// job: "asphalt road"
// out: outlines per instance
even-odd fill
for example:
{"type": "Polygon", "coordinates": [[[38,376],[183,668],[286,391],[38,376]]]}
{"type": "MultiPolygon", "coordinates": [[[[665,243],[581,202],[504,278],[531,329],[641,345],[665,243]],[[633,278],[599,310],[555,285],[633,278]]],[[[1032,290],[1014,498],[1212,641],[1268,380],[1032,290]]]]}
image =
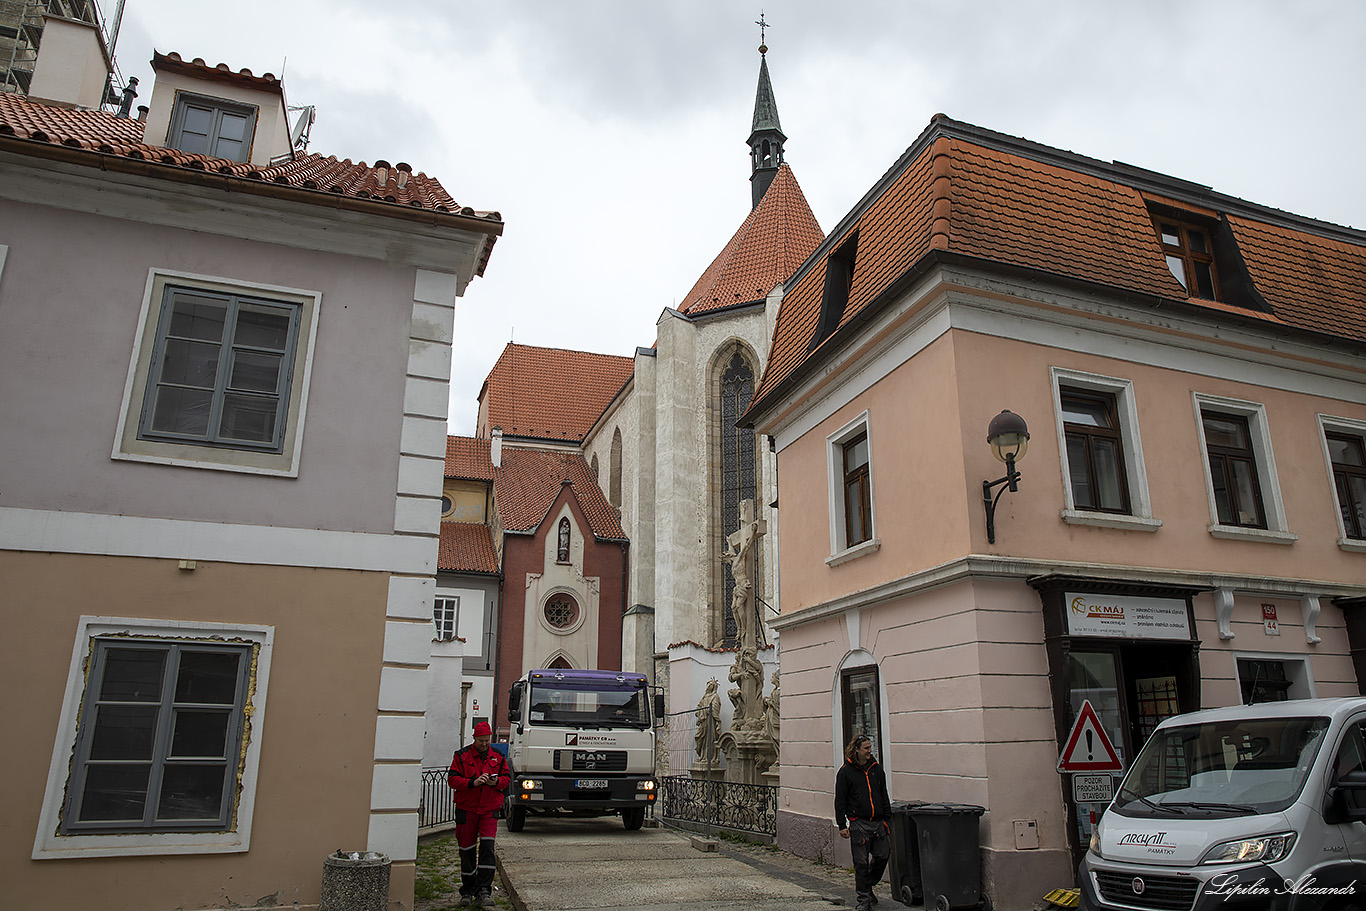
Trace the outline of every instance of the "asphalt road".
{"type": "MultiPolygon", "coordinates": [[[[660,827],[627,832],[615,816],[598,819],[545,819],[529,817],[522,833],[498,832],[497,849],[499,865],[516,911],[799,911],[823,911],[854,906],[853,872],[812,862],[763,847],[735,846],[722,841],[717,852],[704,852],[693,848],[691,835],[660,827]]],[[[887,898],[884,885],[882,908],[893,909],[905,907],[887,898]]]]}

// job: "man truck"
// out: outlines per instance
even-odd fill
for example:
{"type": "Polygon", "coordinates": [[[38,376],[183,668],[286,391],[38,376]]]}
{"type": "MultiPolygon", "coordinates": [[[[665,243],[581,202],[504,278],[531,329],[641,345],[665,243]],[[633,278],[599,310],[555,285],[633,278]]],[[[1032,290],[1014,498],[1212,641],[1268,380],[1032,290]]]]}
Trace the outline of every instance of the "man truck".
{"type": "Polygon", "coordinates": [[[659,791],[655,771],[656,724],[663,719],[663,695],[651,696],[648,679],[640,674],[598,670],[534,669],[510,688],[508,714],[510,725],[508,756],[513,773],[507,801],[506,825],[510,832],[522,831],[528,814],[620,815],[626,829],[641,828],[647,808],[657,800],[659,791]]]}

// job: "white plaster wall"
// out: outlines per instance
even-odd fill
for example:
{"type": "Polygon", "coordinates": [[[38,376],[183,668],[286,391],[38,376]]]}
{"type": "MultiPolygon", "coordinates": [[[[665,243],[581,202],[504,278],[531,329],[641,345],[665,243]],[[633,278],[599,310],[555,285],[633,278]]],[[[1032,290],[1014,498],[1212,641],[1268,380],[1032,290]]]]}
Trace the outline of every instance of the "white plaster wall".
{"type": "Polygon", "coordinates": [[[425,738],[422,753],[422,768],[435,768],[448,766],[454,751],[462,744],[461,715],[461,688],[464,681],[463,666],[464,643],[458,640],[432,641],[428,678],[428,693],[425,738]]]}
{"type": "Polygon", "coordinates": [[[100,108],[110,70],[98,30],[95,26],[62,18],[45,17],[40,51],[36,60],[29,95],[35,100],[55,101],[95,110],[100,108]]]}
{"type": "Polygon", "coordinates": [[[527,573],[526,618],[523,642],[522,668],[546,668],[553,657],[561,652],[575,668],[598,668],[599,578],[583,576],[584,532],[568,503],[563,504],[549,519],[547,525],[550,531],[545,537],[544,573],[527,573]],[[567,592],[577,601],[580,612],[578,623],[565,634],[555,630],[544,620],[543,604],[554,592],[567,592]],[[557,564],[558,529],[563,517],[570,521],[570,562],[557,564]]]}

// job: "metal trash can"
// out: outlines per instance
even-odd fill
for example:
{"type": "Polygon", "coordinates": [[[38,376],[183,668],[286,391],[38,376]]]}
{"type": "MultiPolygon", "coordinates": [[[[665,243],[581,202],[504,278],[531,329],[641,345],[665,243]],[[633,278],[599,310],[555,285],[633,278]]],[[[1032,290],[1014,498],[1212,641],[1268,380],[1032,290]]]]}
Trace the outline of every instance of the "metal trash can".
{"type": "Polygon", "coordinates": [[[980,806],[950,803],[924,803],[907,807],[918,836],[920,869],[925,907],[941,911],[970,906],[981,907],[987,903],[981,891],[981,864],[979,830],[979,818],[986,810],[980,806]]]}
{"type": "Polygon", "coordinates": [[[339,850],[325,859],[321,889],[320,911],[386,911],[388,903],[391,863],[389,855],[376,852],[344,852],[339,850]]]}
{"type": "Polygon", "coordinates": [[[890,846],[889,877],[892,897],[907,905],[920,905],[923,899],[923,890],[917,826],[912,812],[924,802],[914,801],[898,801],[891,804],[892,814],[889,822],[890,846]]]}

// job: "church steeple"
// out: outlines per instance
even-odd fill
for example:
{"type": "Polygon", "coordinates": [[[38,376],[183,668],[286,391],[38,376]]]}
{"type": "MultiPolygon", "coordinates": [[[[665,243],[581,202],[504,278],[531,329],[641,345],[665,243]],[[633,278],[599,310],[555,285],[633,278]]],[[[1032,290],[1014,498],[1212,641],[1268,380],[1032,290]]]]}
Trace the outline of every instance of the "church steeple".
{"type": "Polygon", "coordinates": [[[751,132],[748,142],[751,149],[752,167],[752,208],[757,207],[784,161],[783,144],[786,138],[781,129],[777,108],[766,62],[767,47],[763,40],[764,30],[769,27],[761,14],[761,19],[755,23],[761,26],[761,60],[751,132]]]}

